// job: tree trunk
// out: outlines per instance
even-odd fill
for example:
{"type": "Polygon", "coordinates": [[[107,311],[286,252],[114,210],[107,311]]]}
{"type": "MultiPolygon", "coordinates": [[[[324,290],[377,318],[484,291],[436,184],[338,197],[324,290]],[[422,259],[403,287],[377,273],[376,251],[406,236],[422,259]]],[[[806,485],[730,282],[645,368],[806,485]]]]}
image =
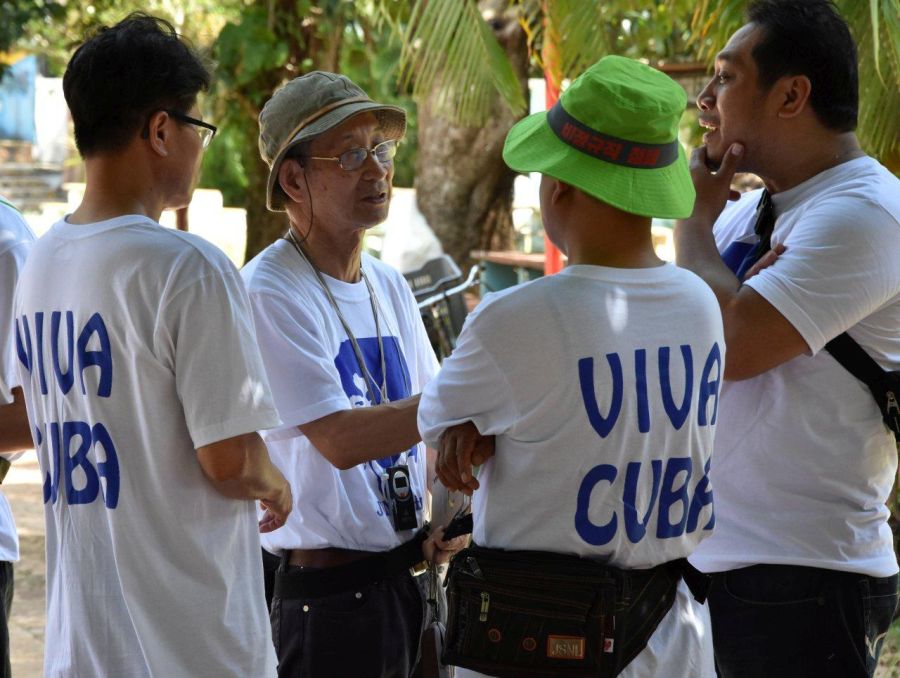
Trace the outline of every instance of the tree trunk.
{"type": "Polygon", "coordinates": [[[286,233],[288,226],[288,218],[284,212],[271,212],[266,207],[266,189],[269,171],[267,166],[257,154],[252,158],[247,158],[245,166],[248,181],[247,192],[247,199],[245,203],[247,226],[247,238],[245,252],[245,261],[252,259],[255,255],[277,239],[286,233]]]}
{"type": "MultiPolygon", "coordinates": [[[[417,205],[449,255],[465,270],[471,264],[470,251],[476,249],[495,249],[510,248],[513,240],[511,212],[514,174],[503,162],[501,152],[506,135],[517,119],[497,97],[489,121],[482,127],[460,127],[435,114],[434,96],[420,102],[418,110],[419,144],[415,183],[417,205]]],[[[509,57],[525,91],[527,84],[528,57],[526,39],[513,11],[509,11],[507,0],[482,0],[478,5],[509,57]]]]}

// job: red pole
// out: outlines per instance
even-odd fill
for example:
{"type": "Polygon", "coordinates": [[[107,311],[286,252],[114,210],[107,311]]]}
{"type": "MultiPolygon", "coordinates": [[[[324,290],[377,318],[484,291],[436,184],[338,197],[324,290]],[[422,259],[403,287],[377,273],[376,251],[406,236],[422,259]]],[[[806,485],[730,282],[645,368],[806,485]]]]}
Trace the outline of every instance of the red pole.
{"type": "MultiPolygon", "coordinates": [[[[545,252],[544,275],[550,275],[560,272],[563,267],[561,251],[545,236],[545,252]]],[[[558,99],[560,93],[558,85],[549,70],[545,70],[545,99],[547,111],[551,109],[558,99]]]]}
{"type": "MultiPolygon", "coordinates": [[[[550,19],[546,0],[542,3],[545,24],[544,39],[541,56],[544,65],[545,97],[546,108],[548,112],[558,100],[560,92],[561,75],[559,71],[559,60],[556,46],[558,37],[550,19]]],[[[545,252],[544,275],[552,275],[563,269],[561,251],[545,236],[545,252]]]]}

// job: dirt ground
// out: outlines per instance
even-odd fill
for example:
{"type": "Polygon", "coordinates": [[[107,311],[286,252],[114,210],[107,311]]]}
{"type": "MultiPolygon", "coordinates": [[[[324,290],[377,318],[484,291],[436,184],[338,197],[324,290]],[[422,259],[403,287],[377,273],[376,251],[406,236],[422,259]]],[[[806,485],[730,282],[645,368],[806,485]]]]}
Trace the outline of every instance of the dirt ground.
{"type": "Polygon", "coordinates": [[[42,675],[44,645],[45,581],[44,525],[42,495],[42,480],[37,460],[33,452],[29,452],[14,463],[2,485],[2,491],[10,502],[18,530],[20,542],[20,561],[14,565],[14,597],[9,626],[12,661],[12,675],[16,678],[37,678],[42,675]]]}
{"type": "MultiPolygon", "coordinates": [[[[45,600],[43,508],[42,499],[42,480],[37,460],[33,453],[28,453],[14,463],[2,486],[2,490],[10,502],[19,532],[21,556],[20,562],[15,565],[15,595],[10,622],[10,637],[12,657],[12,673],[15,678],[40,678],[43,663],[45,600]]],[[[900,678],[900,624],[895,623],[885,642],[876,678],[900,678]]]]}

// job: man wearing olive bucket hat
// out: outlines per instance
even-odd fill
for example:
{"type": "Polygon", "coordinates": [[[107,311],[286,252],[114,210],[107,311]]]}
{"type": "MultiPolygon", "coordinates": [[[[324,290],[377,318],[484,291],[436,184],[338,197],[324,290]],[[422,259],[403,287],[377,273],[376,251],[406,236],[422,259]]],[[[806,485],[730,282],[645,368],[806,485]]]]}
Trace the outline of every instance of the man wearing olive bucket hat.
{"type": "Polygon", "coordinates": [[[286,234],[246,265],[243,274],[250,296],[257,337],[283,427],[264,434],[272,459],[290,482],[297,500],[297,518],[261,540],[270,562],[275,554],[282,560],[275,576],[271,617],[281,676],[408,676],[416,665],[425,605],[423,560],[446,562],[454,545],[440,541],[441,529],[427,533],[423,519],[426,497],[426,452],[415,425],[419,394],[438,366],[412,294],[401,274],[361,251],[365,231],[387,218],[395,152],[406,127],[404,110],[375,102],[345,76],[315,71],[286,83],[266,104],[260,116],[260,152],[271,168],[266,197],[268,209],[287,212],[290,224],[286,234]]]}
{"type": "Polygon", "coordinates": [[[515,170],[541,172],[541,213],[547,235],[569,258],[565,271],[487,297],[468,319],[455,351],[423,393],[417,420],[425,442],[442,445],[437,468],[442,481],[450,488],[473,492],[474,544],[451,562],[446,660],[488,675],[558,675],[713,676],[714,672],[703,578],[683,560],[713,528],[712,488],[707,478],[725,350],[720,312],[709,288],[696,276],[656,258],[651,239],[651,216],[674,218],[691,213],[694,197],[687,164],[677,138],[678,123],[687,101],[683,90],[664,74],[632,60],[609,55],[576,79],[549,112],[530,115],[510,130],[503,159],[515,170]],[[450,427],[469,420],[481,435],[496,435],[496,451],[473,479],[468,447],[458,434],[441,435],[450,427]]]}

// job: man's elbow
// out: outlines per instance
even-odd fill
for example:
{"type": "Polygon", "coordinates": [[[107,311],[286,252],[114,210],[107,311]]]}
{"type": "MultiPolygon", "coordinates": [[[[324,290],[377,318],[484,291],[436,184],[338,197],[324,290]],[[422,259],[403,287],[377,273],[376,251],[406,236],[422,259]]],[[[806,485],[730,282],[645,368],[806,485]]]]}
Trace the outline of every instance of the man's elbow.
{"type": "Polygon", "coordinates": [[[356,466],[357,462],[352,458],[351,450],[343,445],[337,440],[331,439],[314,445],[323,457],[333,466],[337,469],[343,471],[348,470],[356,466]]]}
{"type": "Polygon", "coordinates": [[[202,470],[209,480],[216,485],[244,486],[253,477],[253,458],[255,451],[256,434],[246,434],[199,449],[199,457],[202,470]]]}

